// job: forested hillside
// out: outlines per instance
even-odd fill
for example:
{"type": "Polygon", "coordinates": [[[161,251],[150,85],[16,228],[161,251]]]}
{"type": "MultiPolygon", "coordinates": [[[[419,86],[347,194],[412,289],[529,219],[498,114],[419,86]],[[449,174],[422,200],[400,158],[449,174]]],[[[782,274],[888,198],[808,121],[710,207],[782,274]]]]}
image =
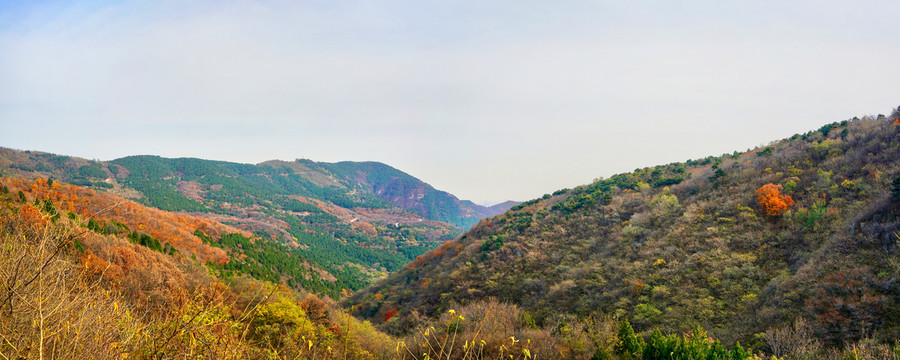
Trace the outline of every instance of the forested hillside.
{"type": "MultiPolygon", "coordinates": [[[[55,179],[132,199],[137,202],[164,210],[187,212],[233,226],[273,242],[272,246],[287,245],[303,255],[303,261],[313,263],[332,284],[327,287],[329,296],[338,296],[341,289],[356,290],[400,267],[426,251],[462,232],[456,225],[431,219],[451,220],[464,225],[500,211],[481,208],[481,212],[463,211],[458,199],[449,194],[435,190],[428,185],[400,171],[379,163],[345,163],[331,164],[300,160],[293,162],[272,161],[254,165],[186,158],[168,159],[155,156],[132,156],[108,162],[93,161],[45,153],[0,149],[0,169],[5,175],[23,178],[55,179]]],[[[319,291],[325,288],[320,284],[311,290],[319,291]]]]}
{"type": "MultiPolygon", "coordinates": [[[[464,235],[420,257],[378,284],[356,294],[345,302],[360,309],[355,313],[394,333],[403,334],[447,310],[487,298],[518,305],[535,326],[567,327],[588,317],[607,316],[631,322],[636,332],[647,337],[656,328],[668,333],[682,333],[700,325],[727,344],[737,342],[774,353],[801,347],[801,336],[827,348],[866,338],[891,343],[900,336],[900,143],[900,114],[896,111],[890,116],[867,117],[832,123],[753,150],[640,169],[572,189],[565,189],[516,206],[504,215],[482,221],[464,235]]],[[[806,356],[821,353],[807,349],[806,356]]]]}
{"type": "MultiPolygon", "coordinates": [[[[39,209],[53,222],[65,217],[94,233],[128,240],[132,243],[163,254],[186,256],[208,266],[224,277],[246,275],[276,283],[283,283],[295,288],[336,296],[350,285],[334,277],[304,256],[301,250],[266,239],[256,237],[245,231],[204,218],[150,208],[119,197],[73,185],[41,179],[31,180],[5,178],[0,180],[0,189],[22,204],[22,211],[36,213],[32,209],[39,209]]],[[[89,248],[87,254],[95,259],[114,257],[117,261],[105,260],[102,264],[108,278],[117,279],[119,275],[127,277],[129,269],[142,268],[140,264],[133,263],[134,256],[128,248],[97,246],[92,251],[103,251],[107,256],[94,255],[89,248]]]]}
{"type": "Polygon", "coordinates": [[[283,285],[295,281],[310,289],[332,283],[319,277],[314,267],[288,249],[210,220],[152,209],[107,194],[57,182],[5,178],[0,185],[0,304],[0,354],[3,358],[90,359],[113,359],[136,358],[161,359],[214,358],[218,359],[279,358],[285,356],[324,359],[332,358],[369,359],[386,353],[395,340],[354,319],[311,293],[299,292],[283,285]],[[257,271],[273,276],[259,280],[246,276],[257,271]],[[278,271],[291,275],[279,277],[278,271]]]}
{"type": "MultiPolygon", "coordinates": [[[[317,288],[317,270],[291,250],[210,220],[148,208],[108,194],[54,181],[3,178],[0,182],[0,325],[0,358],[93,359],[195,359],[417,359],[440,358],[490,359],[497,358],[529,359],[541,355],[585,358],[593,349],[573,346],[571,338],[536,329],[514,330],[503,325],[518,319],[519,308],[494,302],[480,302],[438,320],[453,327],[440,332],[441,323],[426,324],[413,336],[398,338],[380,332],[369,323],[352,318],[353,308],[342,310],[328,299],[284,285],[299,281],[306,288],[317,288]],[[463,332],[471,324],[479,324],[477,333],[463,332]]],[[[724,352],[696,342],[697,350],[724,352]]],[[[612,339],[609,331],[596,334],[612,339]]],[[[605,329],[612,329],[610,320],[604,322],[605,329]]]]}

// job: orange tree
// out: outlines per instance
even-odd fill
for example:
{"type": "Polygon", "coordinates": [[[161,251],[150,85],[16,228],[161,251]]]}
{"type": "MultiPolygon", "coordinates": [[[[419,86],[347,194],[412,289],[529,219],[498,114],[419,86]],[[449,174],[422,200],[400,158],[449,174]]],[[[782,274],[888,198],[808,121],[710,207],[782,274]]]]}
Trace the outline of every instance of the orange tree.
{"type": "Polygon", "coordinates": [[[794,205],[794,202],[790,195],[785,195],[781,193],[782,186],[770,183],[763,186],[756,191],[757,196],[757,200],[759,207],[766,215],[774,217],[779,216],[794,205]]]}

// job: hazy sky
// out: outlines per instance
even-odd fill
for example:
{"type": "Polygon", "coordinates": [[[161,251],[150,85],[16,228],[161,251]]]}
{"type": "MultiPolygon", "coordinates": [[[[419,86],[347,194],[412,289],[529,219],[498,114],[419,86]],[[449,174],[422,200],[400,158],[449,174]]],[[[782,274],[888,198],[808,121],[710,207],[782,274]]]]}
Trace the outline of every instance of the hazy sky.
{"type": "Polygon", "coordinates": [[[527,200],[555,190],[638,168],[746,149],[858,115],[888,113],[900,104],[900,1],[886,1],[338,1],[0,1],[0,146],[107,160],[138,153],[256,163],[271,159],[307,158],[318,161],[369,160],[384,162],[464,199],[478,201],[527,200]]]}

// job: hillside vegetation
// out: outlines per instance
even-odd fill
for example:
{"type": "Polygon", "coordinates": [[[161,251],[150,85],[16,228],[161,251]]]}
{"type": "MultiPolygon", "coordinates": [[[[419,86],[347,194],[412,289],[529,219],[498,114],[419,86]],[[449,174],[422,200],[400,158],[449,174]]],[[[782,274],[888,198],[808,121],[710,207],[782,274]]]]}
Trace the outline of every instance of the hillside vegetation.
{"type": "MultiPolygon", "coordinates": [[[[66,185],[6,179],[0,190],[0,314],[0,357],[13,359],[123,359],[127,358],[172,359],[204,358],[213,359],[272,359],[289,358],[327,359],[331,358],[370,359],[388,353],[394,339],[353,318],[312,294],[294,291],[278,282],[261,281],[245,276],[216,276],[197,257],[206,254],[230,256],[220,264],[248,264],[257,248],[248,245],[263,242],[256,238],[247,239],[240,231],[208,220],[150,209],[126,201],[95,211],[93,206],[111,197],[66,185]],[[141,225],[167,227],[158,239],[138,231],[141,225]],[[244,248],[227,246],[230,238],[243,239],[244,248]],[[17,190],[24,183],[39,190],[28,192],[17,190]],[[197,236],[173,235],[196,228],[197,236]],[[76,194],[87,197],[85,202],[70,199],[76,194]],[[136,219],[143,222],[128,227],[136,219]],[[188,242],[176,240],[183,236],[188,242]]],[[[300,272],[309,270],[299,264],[294,264],[300,272]]]]}
{"type": "MultiPolygon", "coordinates": [[[[299,281],[303,288],[312,288],[322,281],[313,267],[290,249],[207,219],[153,209],[111,195],[60,182],[4,178],[0,184],[0,316],[0,355],[4,358],[92,359],[133,358],[164,359],[408,359],[449,358],[457,359],[532,358],[540,354],[550,357],[583,358],[593,350],[589,343],[617,340],[612,319],[594,319],[591,331],[575,337],[520,325],[521,310],[513,305],[484,300],[451,312],[401,339],[380,332],[367,321],[360,321],[349,315],[356,309],[341,310],[328,300],[284,285],[299,281]]],[[[739,348],[728,350],[704,341],[691,340],[689,349],[742,359],[749,355],[739,348]]]]}
{"type": "MultiPolygon", "coordinates": [[[[299,272],[292,267],[314,266],[328,282],[305,283],[307,289],[337,298],[343,289],[357,290],[462,232],[458,226],[434,219],[470,224],[487,215],[499,213],[502,209],[474,211],[449,194],[441,192],[402,172],[380,163],[318,163],[306,160],[291,162],[272,161],[254,165],[186,158],[168,159],[155,156],[132,156],[108,162],[93,161],[45,153],[0,149],[0,171],[21,178],[50,178],[132,199],[136,202],[163,210],[187,212],[236,227],[244,231],[244,237],[253,234],[273,244],[258,244],[275,253],[279,245],[288,245],[301,258],[268,264],[268,270],[242,269],[260,279],[294,278],[299,272]]],[[[299,288],[302,284],[291,281],[289,285],[299,288]]]]}
{"type": "MultiPolygon", "coordinates": [[[[459,238],[425,254],[379,283],[355,294],[344,303],[360,309],[355,313],[393,334],[404,334],[448,310],[490,298],[519,306],[527,323],[565,331],[591,317],[609,317],[630,322],[636,332],[649,339],[655,328],[669,334],[688,332],[699,325],[727,344],[740,343],[781,356],[809,341],[817,346],[804,350],[804,356],[824,356],[819,350],[867,339],[891,343],[900,337],[900,155],[900,121],[896,110],[891,116],[868,117],[829,124],[755,150],[640,169],[572,189],[562,190],[516,206],[504,215],[482,221],[459,238]]],[[[597,345],[614,354],[613,344],[597,345]]]]}

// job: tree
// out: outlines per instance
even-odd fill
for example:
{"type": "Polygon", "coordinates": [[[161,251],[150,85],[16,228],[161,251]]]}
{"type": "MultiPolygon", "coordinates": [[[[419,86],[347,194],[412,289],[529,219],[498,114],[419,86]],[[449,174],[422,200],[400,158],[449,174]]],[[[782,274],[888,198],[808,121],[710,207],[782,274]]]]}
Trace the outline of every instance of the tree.
{"type": "Polygon", "coordinates": [[[757,200],[759,207],[766,215],[774,217],[780,216],[794,205],[793,199],[788,195],[783,195],[781,192],[782,186],[770,183],[763,186],[756,191],[757,196],[757,200]]]}
{"type": "Polygon", "coordinates": [[[614,347],[614,352],[622,359],[640,359],[643,348],[643,339],[636,336],[630,323],[626,320],[622,322],[618,335],[618,342],[614,347]]]}
{"type": "Polygon", "coordinates": [[[897,176],[892,182],[892,191],[894,198],[900,200],[900,176],[897,176]]]}

